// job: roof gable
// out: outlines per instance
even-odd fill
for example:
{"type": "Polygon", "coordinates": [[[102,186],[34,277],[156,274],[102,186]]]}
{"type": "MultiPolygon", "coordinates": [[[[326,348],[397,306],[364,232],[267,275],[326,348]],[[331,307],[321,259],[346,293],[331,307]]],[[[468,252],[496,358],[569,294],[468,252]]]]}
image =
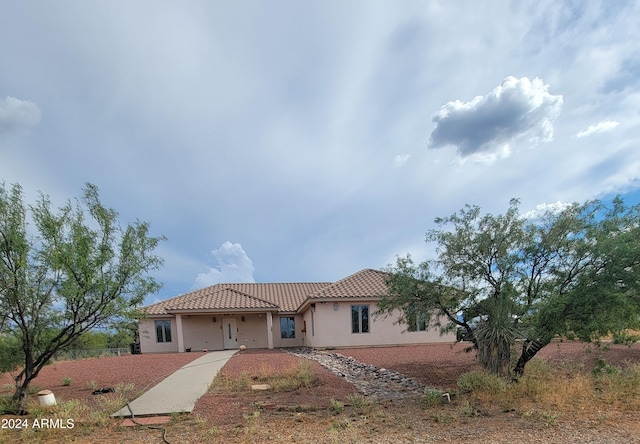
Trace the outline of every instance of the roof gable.
{"type": "Polygon", "coordinates": [[[164,308],[167,312],[189,310],[224,310],[253,309],[265,309],[278,310],[280,307],[276,304],[256,297],[228,287],[220,287],[212,292],[205,292],[200,297],[183,298],[167,305],[164,308]]]}
{"type": "Polygon", "coordinates": [[[310,299],[327,298],[350,298],[373,297],[379,297],[387,292],[387,287],[385,282],[385,278],[387,274],[381,271],[370,269],[364,269],[323,288],[309,296],[310,299]]]}

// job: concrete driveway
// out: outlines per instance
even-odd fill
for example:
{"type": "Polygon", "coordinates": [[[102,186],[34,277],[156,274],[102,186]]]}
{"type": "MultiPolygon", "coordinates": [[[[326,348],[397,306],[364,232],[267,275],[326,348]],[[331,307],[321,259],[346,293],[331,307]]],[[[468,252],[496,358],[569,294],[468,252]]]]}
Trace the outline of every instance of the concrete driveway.
{"type": "MultiPolygon", "coordinates": [[[[184,366],[134,400],[129,403],[131,410],[135,416],[147,416],[169,414],[176,412],[180,413],[192,411],[196,402],[208,389],[213,380],[219,371],[238,350],[211,351],[184,366]]],[[[133,416],[126,406],[110,416],[114,417],[128,417],[133,416]]]]}

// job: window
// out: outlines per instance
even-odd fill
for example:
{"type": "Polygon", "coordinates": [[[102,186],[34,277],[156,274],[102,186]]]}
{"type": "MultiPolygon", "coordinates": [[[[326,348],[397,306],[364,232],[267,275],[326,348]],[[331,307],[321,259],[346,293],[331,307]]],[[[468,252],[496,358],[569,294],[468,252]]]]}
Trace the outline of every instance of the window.
{"type": "Polygon", "coordinates": [[[417,308],[412,306],[407,314],[408,331],[412,332],[419,331],[427,331],[427,318],[424,312],[420,312],[417,308]]]}
{"type": "Polygon", "coordinates": [[[369,305],[351,305],[351,315],[352,333],[369,333],[369,305]]]}
{"type": "Polygon", "coordinates": [[[295,338],[295,317],[280,317],[281,338],[295,338]]]}
{"type": "Polygon", "coordinates": [[[408,326],[408,330],[413,332],[418,331],[426,331],[427,327],[426,316],[422,313],[414,313],[413,315],[409,315],[408,318],[409,325],[408,326]]]}
{"type": "Polygon", "coordinates": [[[155,322],[156,338],[158,343],[167,342],[172,342],[171,335],[171,320],[156,320],[155,322]]]}

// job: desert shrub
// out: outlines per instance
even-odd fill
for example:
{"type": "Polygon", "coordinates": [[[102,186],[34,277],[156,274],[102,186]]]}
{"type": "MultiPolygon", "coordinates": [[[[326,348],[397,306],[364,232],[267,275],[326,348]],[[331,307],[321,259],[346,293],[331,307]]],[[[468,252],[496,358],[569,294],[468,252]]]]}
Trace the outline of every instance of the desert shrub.
{"type": "Polygon", "coordinates": [[[508,386],[507,381],[503,378],[494,374],[483,371],[471,371],[460,376],[457,382],[458,388],[463,392],[476,392],[480,391],[493,393],[498,392],[505,392],[508,386]]]}
{"type": "Polygon", "coordinates": [[[623,403],[630,409],[636,409],[640,404],[640,364],[629,365],[623,368],[610,365],[606,363],[602,363],[596,366],[597,370],[594,367],[593,385],[599,399],[608,404],[619,403],[623,403]]]}
{"type": "Polygon", "coordinates": [[[622,369],[619,367],[610,365],[602,356],[598,357],[593,369],[594,376],[605,375],[619,375],[622,373],[622,369]]]}
{"type": "Polygon", "coordinates": [[[347,403],[351,404],[357,412],[361,412],[369,408],[373,404],[371,400],[359,393],[354,393],[346,396],[347,403]]]}
{"type": "Polygon", "coordinates": [[[441,403],[444,392],[440,390],[432,388],[425,388],[424,393],[422,399],[422,407],[425,408],[431,407],[441,403]]]}
{"type": "Polygon", "coordinates": [[[17,412],[18,408],[15,402],[12,401],[12,397],[10,395],[8,396],[4,396],[0,397],[0,415],[9,414],[13,414],[17,412]]]}
{"type": "Polygon", "coordinates": [[[335,413],[339,414],[343,412],[344,408],[344,403],[341,401],[331,398],[330,400],[331,408],[335,413]]]}

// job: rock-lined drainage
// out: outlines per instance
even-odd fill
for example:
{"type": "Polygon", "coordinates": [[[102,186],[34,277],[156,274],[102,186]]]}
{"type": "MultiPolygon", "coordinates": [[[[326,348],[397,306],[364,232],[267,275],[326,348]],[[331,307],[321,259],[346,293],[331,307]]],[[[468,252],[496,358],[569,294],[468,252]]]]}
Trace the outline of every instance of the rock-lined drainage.
{"type": "Polygon", "coordinates": [[[405,398],[423,394],[426,387],[422,384],[400,373],[362,363],[353,358],[344,356],[336,353],[306,348],[299,348],[286,350],[296,356],[316,361],[334,374],[343,378],[354,385],[357,391],[366,396],[373,396],[380,400],[405,398]]]}

